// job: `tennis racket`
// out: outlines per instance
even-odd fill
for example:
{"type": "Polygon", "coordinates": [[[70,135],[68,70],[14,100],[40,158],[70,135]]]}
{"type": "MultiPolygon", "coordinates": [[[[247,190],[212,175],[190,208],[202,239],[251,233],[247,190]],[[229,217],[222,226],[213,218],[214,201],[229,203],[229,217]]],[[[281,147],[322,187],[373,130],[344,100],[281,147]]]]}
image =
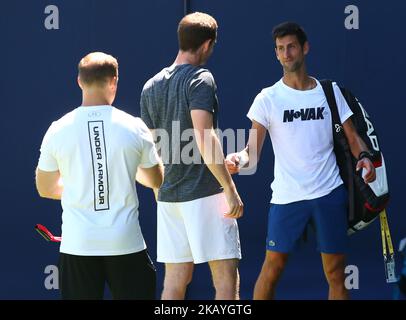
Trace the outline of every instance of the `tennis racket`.
{"type": "Polygon", "coordinates": [[[61,239],[63,239],[59,236],[55,236],[44,226],[40,224],[38,224],[35,226],[35,230],[47,241],[56,242],[61,242],[61,239]]]}

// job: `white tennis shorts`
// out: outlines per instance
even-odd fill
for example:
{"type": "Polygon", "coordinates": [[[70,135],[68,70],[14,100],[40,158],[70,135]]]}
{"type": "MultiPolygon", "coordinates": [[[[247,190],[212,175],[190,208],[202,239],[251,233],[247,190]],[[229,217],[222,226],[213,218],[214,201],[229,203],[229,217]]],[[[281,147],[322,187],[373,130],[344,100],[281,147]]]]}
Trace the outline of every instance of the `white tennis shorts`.
{"type": "Polygon", "coordinates": [[[228,211],[228,205],[224,193],[220,193],[214,195],[185,202],[166,202],[158,201],[157,208],[157,261],[165,263],[177,263],[192,262],[196,264],[215,260],[230,259],[234,258],[241,259],[241,252],[237,220],[230,218],[226,218],[222,215],[228,211]]]}

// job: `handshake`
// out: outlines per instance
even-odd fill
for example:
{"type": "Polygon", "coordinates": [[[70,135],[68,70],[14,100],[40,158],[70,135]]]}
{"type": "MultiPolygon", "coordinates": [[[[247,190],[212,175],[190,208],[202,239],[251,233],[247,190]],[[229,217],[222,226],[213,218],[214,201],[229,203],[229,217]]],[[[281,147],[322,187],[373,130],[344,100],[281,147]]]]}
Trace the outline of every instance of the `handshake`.
{"type": "Polygon", "coordinates": [[[239,173],[241,168],[246,167],[248,166],[249,162],[249,155],[245,148],[244,150],[240,152],[228,154],[224,162],[226,166],[226,167],[230,174],[234,174],[239,173]]]}

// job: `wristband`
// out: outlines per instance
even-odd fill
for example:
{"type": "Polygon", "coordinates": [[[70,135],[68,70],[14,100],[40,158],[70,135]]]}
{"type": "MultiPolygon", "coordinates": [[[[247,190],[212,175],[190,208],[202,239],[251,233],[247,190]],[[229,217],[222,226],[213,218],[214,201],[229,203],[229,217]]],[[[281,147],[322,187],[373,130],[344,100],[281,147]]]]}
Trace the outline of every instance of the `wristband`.
{"type": "Polygon", "coordinates": [[[367,158],[372,161],[372,156],[371,152],[367,151],[362,151],[359,155],[358,160],[360,160],[364,158],[367,158]]]}

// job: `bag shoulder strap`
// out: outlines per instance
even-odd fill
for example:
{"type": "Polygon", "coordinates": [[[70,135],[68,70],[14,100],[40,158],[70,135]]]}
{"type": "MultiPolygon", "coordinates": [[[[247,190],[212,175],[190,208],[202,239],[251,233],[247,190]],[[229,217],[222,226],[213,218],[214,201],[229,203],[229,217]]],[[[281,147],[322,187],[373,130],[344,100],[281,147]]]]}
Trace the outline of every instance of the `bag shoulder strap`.
{"type": "Polygon", "coordinates": [[[334,126],[333,130],[337,130],[336,123],[340,126],[342,125],[339,115],[333,87],[332,83],[334,82],[332,80],[324,79],[326,80],[321,80],[320,83],[322,87],[324,92],[330,109],[332,114],[333,126],[334,126]]]}
{"type": "Polygon", "coordinates": [[[328,105],[330,109],[332,118],[332,126],[334,139],[341,147],[347,154],[347,152],[351,153],[347,139],[345,135],[339,114],[334,92],[333,85],[333,80],[319,80],[322,87],[326,97],[328,105]]]}
{"type": "Polygon", "coordinates": [[[345,174],[348,176],[347,187],[349,199],[349,219],[353,220],[355,216],[355,183],[353,177],[354,176],[353,169],[352,156],[349,145],[345,136],[341,121],[339,115],[333,87],[331,80],[321,80],[320,83],[326,96],[327,102],[331,111],[332,118],[333,132],[333,137],[336,142],[344,152],[345,162],[345,174]]]}

